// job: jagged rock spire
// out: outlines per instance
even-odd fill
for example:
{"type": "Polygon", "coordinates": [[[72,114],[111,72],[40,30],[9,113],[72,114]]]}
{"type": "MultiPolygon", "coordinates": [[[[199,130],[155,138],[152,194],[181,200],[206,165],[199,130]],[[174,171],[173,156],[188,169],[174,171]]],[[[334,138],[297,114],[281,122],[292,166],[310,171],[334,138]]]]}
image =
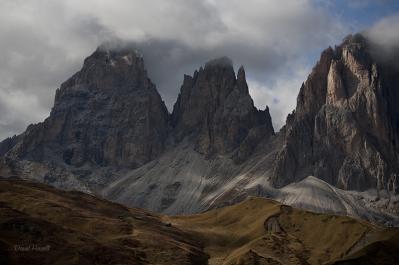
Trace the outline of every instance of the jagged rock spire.
{"type": "Polygon", "coordinates": [[[258,135],[266,138],[274,133],[269,112],[263,112],[256,109],[249,94],[243,67],[241,67],[236,78],[231,60],[224,57],[207,62],[205,66],[194,73],[193,77],[189,76],[185,76],[183,84],[172,114],[172,122],[177,141],[181,141],[185,137],[195,138],[196,150],[207,155],[230,153],[241,145],[247,137],[252,129],[262,127],[261,131],[258,135]]]}

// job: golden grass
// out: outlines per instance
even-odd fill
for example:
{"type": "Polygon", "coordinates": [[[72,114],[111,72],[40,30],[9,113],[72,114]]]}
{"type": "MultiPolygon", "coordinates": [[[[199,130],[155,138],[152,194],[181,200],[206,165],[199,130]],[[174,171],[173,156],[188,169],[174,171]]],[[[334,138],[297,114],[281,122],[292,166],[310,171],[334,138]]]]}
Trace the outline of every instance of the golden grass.
{"type": "Polygon", "coordinates": [[[42,184],[22,181],[0,180],[0,264],[135,264],[172,264],[176,261],[180,264],[191,264],[192,259],[204,264],[207,258],[203,253],[199,244],[190,236],[173,227],[168,226],[160,220],[159,216],[140,209],[129,208],[79,192],[68,192],[57,190],[42,184]],[[12,251],[13,246],[18,244],[41,245],[51,245],[51,251],[43,253],[31,251],[24,253],[12,251]],[[7,259],[3,261],[2,254],[7,259]]]}
{"type": "Polygon", "coordinates": [[[399,234],[397,229],[389,229],[373,225],[367,222],[346,217],[314,213],[285,206],[271,200],[253,197],[234,205],[189,216],[162,216],[140,209],[130,208],[82,193],[60,191],[42,184],[20,181],[0,180],[0,255],[2,247],[9,247],[25,238],[54,246],[53,252],[45,257],[28,255],[21,257],[9,252],[11,259],[5,263],[16,264],[29,260],[30,264],[51,264],[55,261],[59,264],[92,264],[93,260],[98,264],[163,264],[167,265],[206,264],[207,257],[201,249],[209,255],[209,265],[241,265],[270,264],[277,265],[300,264],[332,264],[340,260],[369,258],[370,252],[378,250],[379,256],[388,261],[394,258],[390,253],[399,252],[399,234]],[[266,231],[265,222],[271,218],[278,223],[281,231],[266,231]],[[389,255],[380,250],[382,246],[388,246],[390,250],[389,255]],[[365,241],[364,246],[357,243],[365,241]]]}
{"type": "Polygon", "coordinates": [[[245,260],[257,260],[253,263],[266,262],[279,264],[325,264],[339,259],[345,256],[352,247],[367,233],[373,232],[379,235],[375,240],[380,240],[384,234],[392,235],[390,231],[363,221],[343,216],[336,216],[325,214],[318,214],[289,207],[283,208],[289,210],[281,210],[281,204],[267,199],[253,197],[241,203],[223,208],[213,210],[200,214],[188,216],[182,216],[164,217],[164,219],[176,226],[194,235],[203,242],[206,251],[210,256],[209,264],[247,264],[245,260]],[[284,232],[276,233],[266,231],[264,224],[269,217],[278,215],[278,221],[284,232]]]}

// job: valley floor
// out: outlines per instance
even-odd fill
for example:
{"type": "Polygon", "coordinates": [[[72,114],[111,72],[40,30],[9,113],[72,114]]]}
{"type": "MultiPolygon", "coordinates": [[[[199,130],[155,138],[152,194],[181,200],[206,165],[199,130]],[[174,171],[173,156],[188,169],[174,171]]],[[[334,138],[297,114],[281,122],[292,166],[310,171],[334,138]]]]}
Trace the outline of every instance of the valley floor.
{"type": "Polygon", "coordinates": [[[22,180],[0,179],[0,264],[168,264],[172,265],[197,264],[222,265],[289,264],[396,264],[399,259],[399,230],[375,225],[364,221],[348,217],[309,212],[266,199],[251,197],[241,203],[192,215],[170,216],[157,214],[137,208],[130,208],[83,193],[62,191],[46,185],[22,180]]]}

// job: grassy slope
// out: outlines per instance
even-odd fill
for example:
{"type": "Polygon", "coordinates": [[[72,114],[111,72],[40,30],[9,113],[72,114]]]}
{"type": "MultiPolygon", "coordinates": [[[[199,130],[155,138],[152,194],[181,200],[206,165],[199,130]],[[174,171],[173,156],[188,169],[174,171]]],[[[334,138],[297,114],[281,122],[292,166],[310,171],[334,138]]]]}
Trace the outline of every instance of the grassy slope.
{"type": "Polygon", "coordinates": [[[389,231],[360,220],[356,220],[348,217],[317,214],[281,205],[273,201],[260,198],[252,198],[241,203],[221,209],[213,210],[202,214],[189,216],[163,217],[178,227],[194,234],[203,241],[206,251],[210,256],[210,264],[323,264],[332,262],[344,257],[365,234],[374,233],[373,241],[394,235],[394,230],[389,231]],[[264,225],[266,218],[276,215],[283,232],[277,233],[265,231],[264,225]]]}
{"type": "Polygon", "coordinates": [[[78,192],[65,192],[40,184],[17,181],[0,180],[0,264],[172,264],[176,262],[180,264],[205,264],[207,258],[202,252],[199,244],[188,235],[162,222],[158,216],[143,210],[129,208],[78,192]],[[16,251],[14,246],[36,246],[40,247],[50,245],[50,251],[16,251]]]}
{"type": "Polygon", "coordinates": [[[313,213],[289,207],[267,199],[251,198],[241,203],[195,215],[185,216],[160,216],[141,209],[129,208],[78,192],[68,192],[57,190],[46,185],[16,180],[0,180],[0,264],[169,264],[173,265],[196,264],[207,264],[207,255],[203,252],[209,253],[209,264],[239,264],[243,265],[258,264],[393,264],[399,252],[399,234],[397,229],[389,229],[378,227],[366,222],[346,217],[313,213]],[[51,247],[50,251],[15,251],[15,245],[27,246],[32,245],[51,247]],[[268,231],[264,223],[271,218],[277,222],[281,231],[268,231]]]}

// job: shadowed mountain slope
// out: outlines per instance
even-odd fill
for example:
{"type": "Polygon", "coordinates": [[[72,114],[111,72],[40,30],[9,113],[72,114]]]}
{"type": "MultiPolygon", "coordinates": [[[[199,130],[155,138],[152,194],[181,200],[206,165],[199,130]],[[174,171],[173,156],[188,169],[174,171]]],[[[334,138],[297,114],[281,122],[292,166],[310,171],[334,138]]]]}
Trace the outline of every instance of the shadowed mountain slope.
{"type": "Polygon", "coordinates": [[[258,198],[251,198],[241,203],[195,215],[181,216],[163,216],[135,208],[130,208],[79,192],[66,192],[41,184],[18,180],[0,179],[0,260],[2,264],[168,264],[208,264],[212,265],[233,264],[249,265],[262,264],[326,264],[361,257],[372,257],[367,264],[393,264],[380,261],[397,259],[398,247],[398,230],[394,228],[385,228],[347,217],[312,213],[280,204],[274,201],[258,198]],[[371,254],[376,248],[380,249],[378,256],[371,254]]]}
{"type": "Polygon", "coordinates": [[[133,264],[206,264],[207,257],[202,251],[199,242],[186,233],[169,225],[161,220],[160,216],[141,209],[130,208],[110,202],[79,192],[67,192],[55,189],[46,185],[18,180],[7,180],[1,179],[0,184],[0,264],[7,264],[133,264]]]}

